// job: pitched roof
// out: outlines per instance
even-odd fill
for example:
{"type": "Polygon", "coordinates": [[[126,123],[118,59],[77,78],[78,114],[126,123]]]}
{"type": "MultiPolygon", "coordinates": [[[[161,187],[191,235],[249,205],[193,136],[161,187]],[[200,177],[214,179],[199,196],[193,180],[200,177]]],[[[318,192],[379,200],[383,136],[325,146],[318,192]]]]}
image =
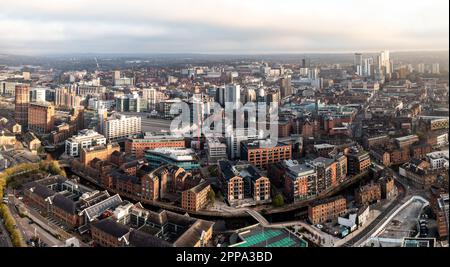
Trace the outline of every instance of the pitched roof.
{"type": "Polygon", "coordinates": [[[76,214],[76,204],[75,202],[60,194],[56,194],[54,198],[53,199],[53,205],[54,205],[59,208],[70,214],[76,214]]]}
{"type": "Polygon", "coordinates": [[[44,199],[48,197],[52,196],[57,193],[47,187],[40,184],[36,184],[36,186],[34,188],[33,193],[43,198],[44,199]]]}
{"type": "Polygon", "coordinates": [[[188,229],[174,242],[174,246],[179,247],[192,247],[200,240],[201,240],[203,233],[204,232],[208,231],[214,224],[214,222],[199,219],[188,229]]]}
{"type": "Polygon", "coordinates": [[[191,191],[195,193],[199,193],[200,192],[210,185],[209,181],[204,181],[195,186],[189,189],[188,191],[191,191]]]}
{"type": "Polygon", "coordinates": [[[108,218],[103,220],[92,223],[91,226],[92,227],[96,228],[103,232],[108,234],[116,238],[120,238],[120,237],[124,236],[130,232],[130,228],[122,224],[115,222],[112,218],[108,218]]]}
{"type": "Polygon", "coordinates": [[[135,230],[130,233],[129,238],[130,245],[134,247],[171,247],[174,246],[170,243],[162,239],[156,237],[148,233],[139,230],[135,230]]]}

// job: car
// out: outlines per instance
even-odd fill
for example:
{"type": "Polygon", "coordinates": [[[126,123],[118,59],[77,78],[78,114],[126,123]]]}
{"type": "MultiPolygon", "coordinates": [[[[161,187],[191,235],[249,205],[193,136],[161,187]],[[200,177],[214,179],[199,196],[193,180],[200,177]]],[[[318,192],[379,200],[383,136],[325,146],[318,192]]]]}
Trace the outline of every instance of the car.
{"type": "Polygon", "coordinates": [[[319,224],[318,224],[315,226],[319,229],[323,229],[323,225],[319,224]]]}

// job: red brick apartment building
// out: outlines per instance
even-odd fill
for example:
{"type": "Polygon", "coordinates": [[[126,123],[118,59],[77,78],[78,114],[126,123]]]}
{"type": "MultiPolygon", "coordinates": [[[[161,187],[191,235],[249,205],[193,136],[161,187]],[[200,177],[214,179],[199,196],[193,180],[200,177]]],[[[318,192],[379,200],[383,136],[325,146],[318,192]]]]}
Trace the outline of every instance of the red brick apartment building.
{"type": "Polygon", "coordinates": [[[320,224],[332,220],[330,221],[336,220],[339,216],[343,216],[346,213],[347,207],[346,208],[347,203],[345,197],[339,196],[334,198],[313,202],[308,208],[308,218],[312,224],[320,224]]]}
{"type": "Polygon", "coordinates": [[[251,142],[243,142],[241,145],[241,160],[245,160],[249,162],[258,168],[263,169],[267,169],[270,164],[272,164],[291,159],[292,157],[292,145],[288,144],[290,145],[280,143],[273,147],[269,146],[265,146],[262,141],[255,141],[251,142]]]}
{"type": "Polygon", "coordinates": [[[152,149],[161,148],[185,148],[185,141],[183,137],[175,137],[167,135],[148,135],[144,134],[144,135],[137,136],[132,138],[128,138],[125,143],[125,151],[126,153],[135,157],[138,159],[144,158],[145,154],[145,151],[152,149]]]}
{"type": "Polygon", "coordinates": [[[371,204],[380,200],[382,195],[380,184],[376,183],[372,183],[359,188],[356,190],[355,199],[358,204],[362,206],[366,206],[371,204]]]}
{"type": "Polygon", "coordinates": [[[254,201],[259,202],[267,202],[271,201],[270,193],[270,180],[260,174],[259,170],[252,165],[244,162],[240,162],[233,164],[227,160],[221,160],[219,163],[220,181],[222,185],[222,188],[227,198],[230,203],[236,201],[243,200],[246,198],[253,198],[254,201]]]}
{"type": "Polygon", "coordinates": [[[208,195],[211,191],[211,187],[209,183],[205,181],[196,186],[192,188],[182,192],[182,208],[189,211],[197,211],[201,209],[207,205],[208,201],[208,195]]]}

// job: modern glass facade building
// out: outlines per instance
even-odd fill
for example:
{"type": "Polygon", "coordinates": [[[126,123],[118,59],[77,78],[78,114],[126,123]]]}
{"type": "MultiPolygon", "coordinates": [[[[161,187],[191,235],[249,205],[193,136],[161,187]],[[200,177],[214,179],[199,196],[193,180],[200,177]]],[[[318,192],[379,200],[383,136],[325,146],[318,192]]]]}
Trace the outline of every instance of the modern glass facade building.
{"type": "Polygon", "coordinates": [[[155,169],[161,166],[169,164],[185,169],[187,171],[195,171],[199,169],[200,165],[199,160],[195,153],[192,149],[178,148],[156,148],[158,149],[146,150],[145,157],[149,163],[150,166],[155,169]]]}

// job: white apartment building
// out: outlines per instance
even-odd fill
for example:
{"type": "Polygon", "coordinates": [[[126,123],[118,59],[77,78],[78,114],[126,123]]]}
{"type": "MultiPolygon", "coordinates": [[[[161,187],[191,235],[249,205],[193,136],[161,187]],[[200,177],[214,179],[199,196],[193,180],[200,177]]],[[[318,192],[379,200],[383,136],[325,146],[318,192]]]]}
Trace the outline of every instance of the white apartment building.
{"type": "Polygon", "coordinates": [[[242,129],[237,129],[229,131],[229,135],[227,138],[227,149],[228,155],[230,159],[235,159],[240,157],[240,155],[241,143],[247,141],[251,141],[260,139],[258,134],[257,134],[256,130],[252,130],[241,128],[242,129]]]}
{"type": "Polygon", "coordinates": [[[143,94],[142,98],[146,100],[147,102],[147,107],[144,107],[151,111],[155,110],[157,106],[158,103],[164,100],[165,96],[163,92],[161,92],[154,88],[144,88],[143,90],[143,94]]]}
{"type": "Polygon", "coordinates": [[[115,103],[115,101],[113,100],[100,100],[96,98],[90,98],[88,102],[88,108],[92,110],[105,109],[110,110],[114,107],[115,103]]]}
{"type": "Polygon", "coordinates": [[[448,169],[449,167],[449,151],[447,150],[445,151],[439,151],[427,154],[427,159],[431,166],[432,170],[444,169],[448,169]]]}
{"type": "Polygon", "coordinates": [[[78,135],[73,136],[67,140],[66,139],[65,150],[66,154],[70,156],[75,157],[79,156],[81,149],[99,145],[106,145],[106,138],[102,135],[93,130],[86,129],[81,131],[80,131],[78,135]]]}
{"type": "Polygon", "coordinates": [[[448,133],[445,133],[436,137],[436,146],[439,147],[447,146],[449,144],[448,137],[448,133]]]}
{"type": "Polygon", "coordinates": [[[137,116],[126,116],[124,115],[116,114],[106,119],[102,122],[103,126],[103,133],[108,141],[115,141],[123,139],[141,132],[141,117],[137,116]]]}
{"type": "Polygon", "coordinates": [[[31,93],[31,102],[45,102],[46,100],[46,92],[48,88],[42,87],[38,87],[36,88],[32,88],[31,93]]]}
{"type": "Polygon", "coordinates": [[[212,139],[208,139],[207,146],[207,154],[208,162],[211,163],[217,163],[217,161],[223,159],[227,159],[227,148],[226,144],[222,143],[216,138],[212,139]]]}

